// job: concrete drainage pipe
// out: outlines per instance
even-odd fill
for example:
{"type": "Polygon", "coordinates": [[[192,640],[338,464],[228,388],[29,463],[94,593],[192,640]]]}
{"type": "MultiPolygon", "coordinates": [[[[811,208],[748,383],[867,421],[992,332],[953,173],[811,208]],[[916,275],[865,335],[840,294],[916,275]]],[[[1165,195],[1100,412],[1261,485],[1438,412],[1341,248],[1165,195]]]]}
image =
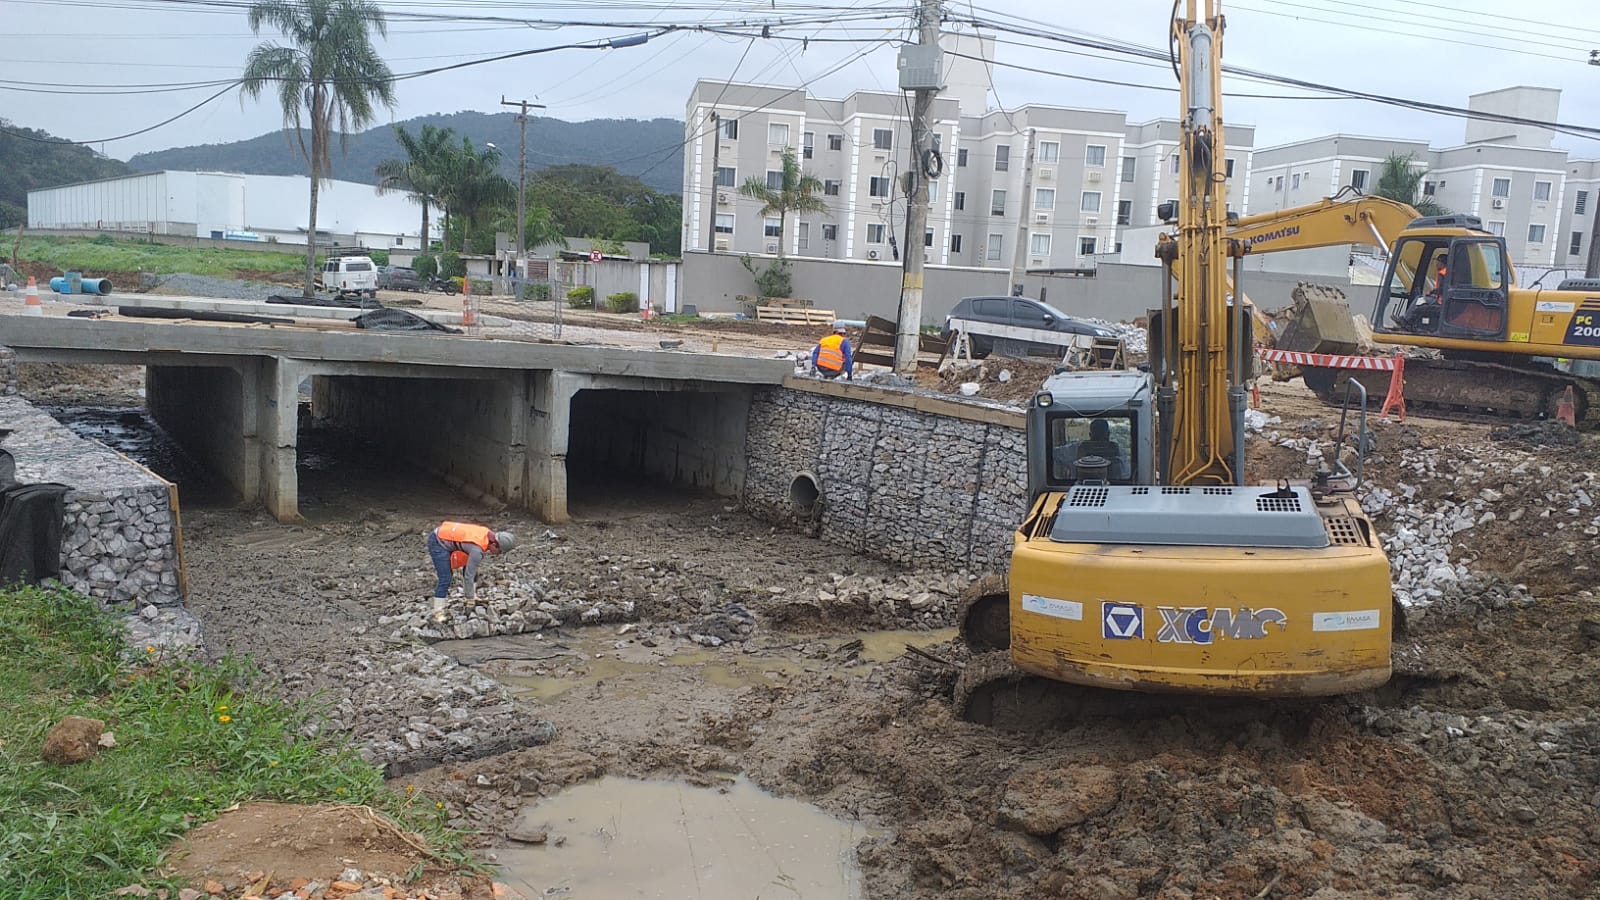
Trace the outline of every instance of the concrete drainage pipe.
{"type": "Polygon", "coordinates": [[[821,491],[816,476],[809,472],[801,472],[793,476],[790,487],[790,498],[793,509],[797,515],[808,516],[814,512],[821,495],[821,491]]]}

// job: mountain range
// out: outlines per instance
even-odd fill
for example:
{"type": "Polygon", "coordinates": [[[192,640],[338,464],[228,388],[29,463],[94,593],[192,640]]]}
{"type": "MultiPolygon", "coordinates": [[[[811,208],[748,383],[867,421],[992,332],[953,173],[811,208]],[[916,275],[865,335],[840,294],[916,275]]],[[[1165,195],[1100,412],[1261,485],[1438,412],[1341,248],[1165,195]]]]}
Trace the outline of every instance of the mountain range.
{"type": "MultiPolygon", "coordinates": [[[[681,192],[684,130],[681,119],[596,119],[578,123],[532,116],[528,122],[528,172],[548,166],[575,163],[612,166],[625,175],[634,175],[660,193],[675,194],[681,192]]],[[[425,115],[347,135],[343,152],[334,146],[332,178],[374,184],[374,167],[383,160],[401,156],[393,129],[401,125],[416,134],[424,124],[450,128],[479,146],[493,142],[502,153],[502,172],[514,180],[517,175],[519,128],[514,113],[463,112],[425,115]]],[[[290,131],[276,131],[243,141],[173,148],[134,155],[127,163],[134,171],[201,170],[280,175],[305,174],[306,168],[290,131]]]]}

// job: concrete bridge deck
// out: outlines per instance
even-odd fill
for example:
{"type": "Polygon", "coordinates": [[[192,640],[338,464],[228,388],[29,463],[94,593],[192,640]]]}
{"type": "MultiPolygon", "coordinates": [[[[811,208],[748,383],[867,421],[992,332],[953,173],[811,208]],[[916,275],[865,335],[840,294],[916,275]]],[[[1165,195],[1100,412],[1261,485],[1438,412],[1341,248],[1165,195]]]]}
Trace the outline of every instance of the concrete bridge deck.
{"type": "Polygon", "coordinates": [[[456,487],[531,510],[552,523],[565,519],[568,456],[728,493],[743,481],[745,423],[753,386],[781,384],[792,362],[735,355],[484,338],[438,333],[363,332],[340,324],[252,325],[121,318],[68,318],[59,305],[44,316],[10,314],[0,310],[0,343],[15,348],[20,362],[145,365],[150,413],[184,447],[220,474],[248,501],[259,501],[282,520],[298,517],[297,456],[301,385],[310,379],[313,417],[320,423],[350,431],[438,474],[456,487]]]}

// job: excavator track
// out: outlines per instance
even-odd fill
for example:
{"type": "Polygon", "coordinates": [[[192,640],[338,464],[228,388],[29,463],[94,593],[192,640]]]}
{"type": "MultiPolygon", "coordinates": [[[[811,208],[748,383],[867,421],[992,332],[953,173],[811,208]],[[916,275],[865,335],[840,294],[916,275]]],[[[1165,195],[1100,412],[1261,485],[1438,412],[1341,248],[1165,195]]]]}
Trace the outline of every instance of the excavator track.
{"type": "Polygon", "coordinates": [[[1004,574],[988,574],[972,583],[962,594],[959,602],[957,619],[962,639],[973,653],[986,653],[992,651],[1010,649],[1010,618],[1008,577],[1004,574]]]}
{"type": "MultiPolygon", "coordinates": [[[[1519,366],[1478,360],[1407,358],[1405,365],[1404,397],[1409,411],[1454,419],[1497,423],[1554,419],[1566,387],[1573,387],[1575,421],[1581,427],[1593,427],[1594,423],[1585,421],[1595,399],[1600,396],[1600,383],[1545,367],[1519,366]]],[[[1389,389],[1390,372],[1342,370],[1318,367],[1301,367],[1304,381],[1324,402],[1338,406],[1344,402],[1346,381],[1353,377],[1366,388],[1369,405],[1381,405],[1389,389]]]]}
{"type": "Polygon", "coordinates": [[[1002,730],[1025,731],[1044,729],[1059,723],[1075,711],[1076,704],[1070,693],[1072,686],[1020,672],[1012,662],[1009,651],[996,651],[972,656],[956,681],[953,698],[954,712],[961,720],[1002,730]]]}

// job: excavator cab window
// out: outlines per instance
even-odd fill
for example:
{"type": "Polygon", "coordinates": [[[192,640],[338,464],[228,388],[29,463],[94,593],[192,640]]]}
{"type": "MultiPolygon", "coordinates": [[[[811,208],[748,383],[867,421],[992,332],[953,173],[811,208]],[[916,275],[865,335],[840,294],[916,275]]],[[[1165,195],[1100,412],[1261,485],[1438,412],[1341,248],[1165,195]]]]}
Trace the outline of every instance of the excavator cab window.
{"type": "Polygon", "coordinates": [[[1132,417],[1128,414],[1111,414],[1100,416],[1079,416],[1060,414],[1047,418],[1047,439],[1049,443],[1050,479],[1056,486],[1069,486],[1078,480],[1077,461],[1092,456],[1109,460],[1111,464],[1106,474],[1111,484],[1132,484],[1135,472],[1136,433],[1132,417]]]}
{"type": "Polygon", "coordinates": [[[1375,320],[1385,326],[1383,330],[1448,337],[1504,338],[1507,324],[1507,272],[1504,244],[1498,237],[1463,238],[1440,235],[1402,239],[1393,252],[1388,278],[1375,320]]]}

